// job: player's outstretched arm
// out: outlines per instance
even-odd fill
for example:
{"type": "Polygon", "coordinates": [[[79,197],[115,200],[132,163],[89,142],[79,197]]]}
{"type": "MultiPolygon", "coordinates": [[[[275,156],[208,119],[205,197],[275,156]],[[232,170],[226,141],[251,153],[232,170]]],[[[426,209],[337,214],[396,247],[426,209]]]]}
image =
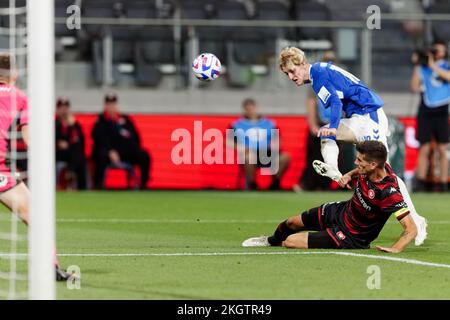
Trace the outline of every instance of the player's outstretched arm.
{"type": "Polygon", "coordinates": [[[402,251],[407,247],[410,242],[414,240],[417,234],[417,228],[412,218],[409,214],[399,221],[403,227],[404,230],[401,235],[397,242],[391,247],[385,247],[377,246],[376,248],[381,251],[391,253],[398,253],[402,251]]]}

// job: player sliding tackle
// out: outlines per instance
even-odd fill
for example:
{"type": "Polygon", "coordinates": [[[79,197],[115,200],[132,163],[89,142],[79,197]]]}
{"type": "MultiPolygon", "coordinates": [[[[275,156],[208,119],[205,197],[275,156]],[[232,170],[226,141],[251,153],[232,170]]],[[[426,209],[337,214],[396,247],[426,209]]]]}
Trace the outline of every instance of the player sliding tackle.
{"type": "MultiPolygon", "coordinates": [[[[369,140],[381,141],[387,149],[388,121],[382,107],[383,103],[380,97],[367,87],[354,75],[334,65],[330,62],[309,64],[303,51],[294,47],[287,47],[281,51],[279,59],[279,68],[298,86],[308,83],[312,83],[312,88],[325,108],[331,108],[330,123],[319,130],[318,135],[321,139],[321,152],[325,162],[314,160],[313,166],[317,173],[339,182],[342,175],[338,168],[338,159],[339,149],[335,140],[353,143],[369,140]],[[340,119],[343,110],[346,118],[340,119]]],[[[397,177],[400,190],[418,230],[415,242],[417,246],[422,245],[427,236],[427,226],[426,219],[419,215],[416,211],[404,182],[397,177]]]]}
{"type": "MultiPolygon", "coordinates": [[[[12,153],[9,134],[13,131],[21,131],[24,142],[28,145],[28,105],[27,98],[23,92],[14,86],[17,79],[17,71],[14,66],[13,60],[8,53],[1,53],[0,56],[0,154],[0,200],[8,209],[16,211],[19,216],[26,225],[28,225],[29,218],[28,214],[29,210],[29,190],[24,182],[17,179],[9,166],[8,162],[15,159],[7,159],[7,155],[12,153]]],[[[60,268],[55,253],[54,259],[56,274],[56,280],[63,281],[69,279],[69,275],[60,268]]],[[[52,140],[47,143],[53,143],[52,140]]],[[[20,132],[17,132],[18,137],[20,132]]]]}
{"type": "Polygon", "coordinates": [[[395,253],[401,252],[417,236],[417,229],[401,193],[397,178],[387,162],[387,151],[383,143],[376,141],[366,141],[356,144],[357,156],[355,162],[356,168],[339,178],[338,182],[341,187],[347,187],[352,179],[357,179],[356,189],[352,198],[344,202],[325,203],[318,207],[307,210],[300,215],[293,216],[279,224],[273,235],[269,237],[265,236],[248,239],[241,244],[245,247],[270,246],[283,246],[289,248],[310,249],[365,249],[370,248],[370,243],[376,239],[389,217],[393,213],[404,229],[399,239],[390,247],[376,246],[377,249],[384,252],[395,253]]]}

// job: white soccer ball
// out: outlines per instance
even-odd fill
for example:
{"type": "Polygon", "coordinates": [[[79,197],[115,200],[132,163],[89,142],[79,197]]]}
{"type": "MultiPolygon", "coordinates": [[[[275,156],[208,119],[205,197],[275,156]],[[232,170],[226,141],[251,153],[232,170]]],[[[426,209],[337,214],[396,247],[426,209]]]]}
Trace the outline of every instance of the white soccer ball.
{"type": "Polygon", "coordinates": [[[206,81],[210,81],[214,80],[218,78],[221,72],[221,63],[219,59],[213,54],[209,53],[203,53],[194,59],[192,65],[192,69],[194,74],[199,80],[206,81]]]}

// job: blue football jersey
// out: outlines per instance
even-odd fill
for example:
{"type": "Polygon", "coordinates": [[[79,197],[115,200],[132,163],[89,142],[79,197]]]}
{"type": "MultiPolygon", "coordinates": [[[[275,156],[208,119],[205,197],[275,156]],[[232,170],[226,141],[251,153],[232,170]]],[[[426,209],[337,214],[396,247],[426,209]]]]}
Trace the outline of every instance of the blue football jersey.
{"type": "MultiPolygon", "coordinates": [[[[442,79],[430,68],[421,66],[421,78],[423,86],[424,91],[423,98],[424,96],[424,101],[427,107],[432,108],[440,107],[450,103],[450,86],[449,82],[442,79]]],[[[435,61],[439,68],[449,71],[450,69],[450,65],[446,60],[435,61]]]]}
{"type": "Polygon", "coordinates": [[[310,76],[312,83],[312,87],[319,99],[323,104],[325,108],[330,108],[330,128],[338,128],[343,110],[347,119],[354,114],[370,114],[374,121],[379,122],[376,111],[384,104],[380,97],[362,83],[362,81],[349,72],[329,62],[327,63],[324,62],[312,64],[310,70],[310,76]]]}
{"type": "Polygon", "coordinates": [[[272,139],[271,129],[276,129],[274,122],[272,120],[262,117],[256,121],[252,121],[248,119],[243,117],[234,122],[232,126],[235,131],[235,135],[239,141],[245,141],[245,147],[256,150],[263,148],[265,149],[270,148],[271,139],[272,139]]]}

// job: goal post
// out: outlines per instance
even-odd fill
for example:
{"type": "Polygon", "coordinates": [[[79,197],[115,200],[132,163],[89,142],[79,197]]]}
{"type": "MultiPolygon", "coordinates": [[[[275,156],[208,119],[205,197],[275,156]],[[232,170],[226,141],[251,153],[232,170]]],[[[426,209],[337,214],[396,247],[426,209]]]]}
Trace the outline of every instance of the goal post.
{"type": "Polygon", "coordinates": [[[29,281],[29,298],[38,300],[49,299],[55,299],[55,268],[53,264],[53,252],[55,248],[55,185],[54,130],[54,0],[27,0],[27,47],[28,79],[27,83],[29,102],[29,183],[31,191],[29,221],[29,269],[28,273],[29,281]]]}

